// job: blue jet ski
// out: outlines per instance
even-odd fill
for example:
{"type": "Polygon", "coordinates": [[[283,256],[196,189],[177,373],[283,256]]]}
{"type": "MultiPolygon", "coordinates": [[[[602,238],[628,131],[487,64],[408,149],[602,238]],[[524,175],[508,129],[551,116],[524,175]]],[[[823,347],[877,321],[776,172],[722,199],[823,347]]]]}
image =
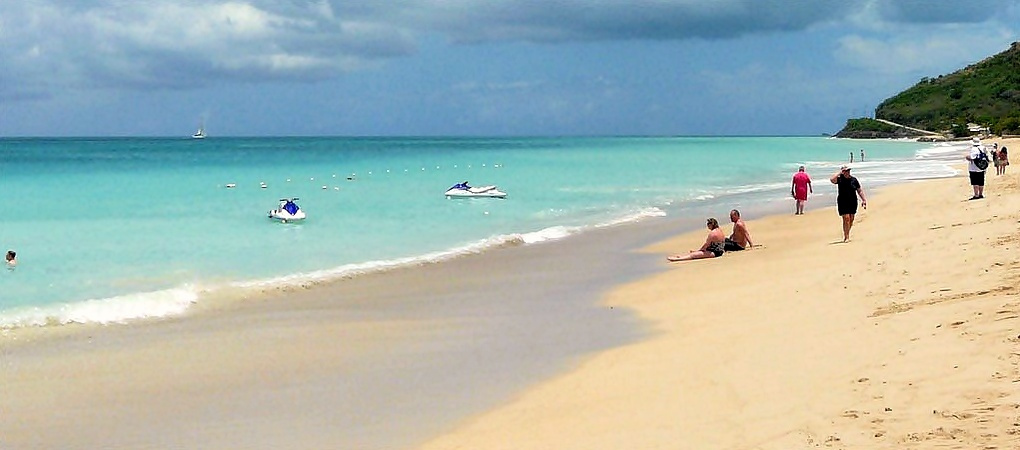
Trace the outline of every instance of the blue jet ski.
{"type": "Polygon", "coordinates": [[[280,200],[279,208],[269,211],[268,216],[269,218],[280,221],[284,223],[303,220],[306,218],[305,212],[294,202],[300,199],[298,198],[289,199],[285,198],[280,200]]]}

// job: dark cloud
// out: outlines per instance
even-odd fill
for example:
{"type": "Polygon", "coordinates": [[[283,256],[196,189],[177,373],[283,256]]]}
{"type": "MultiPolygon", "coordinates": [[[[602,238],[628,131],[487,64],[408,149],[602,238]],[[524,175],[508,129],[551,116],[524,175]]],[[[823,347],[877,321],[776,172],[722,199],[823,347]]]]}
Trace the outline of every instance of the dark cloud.
{"type": "Polygon", "coordinates": [[[874,4],[880,17],[890,22],[930,24],[961,24],[982,22],[1001,14],[1010,8],[1015,8],[1020,4],[1019,0],[969,0],[965,1],[953,0],[897,0],[893,1],[875,1],[874,4]]]}
{"type": "Polygon", "coordinates": [[[388,17],[389,22],[413,31],[440,33],[461,44],[491,41],[525,41],[546,43],[644,39],[649,40],[726,39],[755,34],[804,30],[815,25],[844,22],[859,17],[880,22],[949,24],[982,22],[1020,4],[1020,0],[827,0],[419,0],[397,2],[380,2],[373,0],[349,1],[333,0],[335,9],[355,16],[388,17]]]}
{"type": "Polygon", "coordinates": [[[755,34],[795,31],[869,12],[878,21],[955,23],[981,21],[1018,0],[985,0],[962,2],[943,0],[406,0],[398,2],[371,0],[153,0],[132,2],[121,0],[36,0],[0,2],[0,74],[5,85],[0,87],[0,94],[8,98],[35,98],[37,93],[60,87],[190,88],[228,81],[321,80],[417,52],[417,38],[440,36],[456,43],[515,41],[546,43],[628,40],[726,39],[755,34]]]}
{"type": "Polygon", "coordinates": [[[405,8],[400,17],[428,24],[459,42],[476,42],[496,40],[518,40],[540,42],[586,41],[650,39],[658,40],[699,38],[708,39],[724,39],[755,33],[800,30],[817,23],[833,19],[853,10],[854,2],[835,0],[800,1],[772,0],[663,1],[659,0],[606,1],[594,0],[522,1],[504,0],[453,2],[426,1],[416,2],[414,8],[405,8]]]}

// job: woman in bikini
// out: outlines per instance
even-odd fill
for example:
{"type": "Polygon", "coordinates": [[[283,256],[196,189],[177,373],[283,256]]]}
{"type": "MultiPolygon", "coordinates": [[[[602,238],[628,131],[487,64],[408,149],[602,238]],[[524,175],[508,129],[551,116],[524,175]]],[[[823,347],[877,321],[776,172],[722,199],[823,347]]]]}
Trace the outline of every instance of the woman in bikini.
{"type": "Polygon", "coordinates": [[[716,219],[710,217],[707,221],[707,225],[709,232],[705,242],[699,250],[691,250],[688,254],[671,256],[667,257],[667,261],[674,262],[717,257],[724,255],[725,240],[725,236],[716,219]]]}
{"type": "Polygon", "coordinates": [[[1008,154],[1007,148],[1004,146],[999,149],[998,156],[997,175],[1004,175],[1006,171],[1006,167],[1009,165],[1008,154]]]}

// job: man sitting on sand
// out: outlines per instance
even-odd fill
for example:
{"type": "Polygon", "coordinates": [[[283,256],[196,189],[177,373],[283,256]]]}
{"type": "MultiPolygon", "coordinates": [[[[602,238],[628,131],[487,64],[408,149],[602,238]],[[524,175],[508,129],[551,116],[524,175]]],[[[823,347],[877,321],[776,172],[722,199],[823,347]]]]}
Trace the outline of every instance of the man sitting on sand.
{"type": "Polygon", "coordinates": [[[741,251],[753,247],[752,240],[746,225],[741,218],[738,210],[734,209],[730,211],[730,219],[733,224],[733,230],[731,236],[725,239],[725,251],[741,251]]]}

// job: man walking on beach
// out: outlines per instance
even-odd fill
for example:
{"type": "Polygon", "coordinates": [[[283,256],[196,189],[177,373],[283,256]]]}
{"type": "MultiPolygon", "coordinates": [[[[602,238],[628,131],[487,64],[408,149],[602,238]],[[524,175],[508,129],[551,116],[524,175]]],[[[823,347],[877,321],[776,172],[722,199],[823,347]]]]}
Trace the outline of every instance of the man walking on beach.
{"type": "Polygon", "coordinates": [[[842,217],[843,227],[844,242],[849,242],[850,231],[853,225],[856,212],[857,212],[857,196],[861,201],[860,206],[867,209],[867,202],[861,186],[858,180],[850,174],[851,169],[850,166],[844,164],[837,173],[830,178],[830,182],[837,185],[837,204],[838,214],[842,217]]]}
{"type": "Polygon", "coordinates": [[[985,169],[987,169],[989,160],[981,143],[979,138],[975,137],[972,140],[971,150],[965,158],[968,162],[969,177],[973,190],[973,196],[968,200],[975,200],[984,198],[983,194],[985,178],[985,169]]]}
{"type": "Polygon", "coordinates": [[[796,210],[795,215],[803,214],[804,210],[804,206],[809,192],[813,193],[813,190],[810,177],[806,174],[804,165],[799,167],[798,172],[793,176],[791,188],[791,195],[796,201],[796,210]]]}
{"type": "Polygon", "coordinates": [[[733,230],[730,237],[725,239],[725,251],[738,251],[754,247],[747,227],[741,218],[738,210],[734,209],[730,213],[730,219],[733,224],[733,230]]]}

